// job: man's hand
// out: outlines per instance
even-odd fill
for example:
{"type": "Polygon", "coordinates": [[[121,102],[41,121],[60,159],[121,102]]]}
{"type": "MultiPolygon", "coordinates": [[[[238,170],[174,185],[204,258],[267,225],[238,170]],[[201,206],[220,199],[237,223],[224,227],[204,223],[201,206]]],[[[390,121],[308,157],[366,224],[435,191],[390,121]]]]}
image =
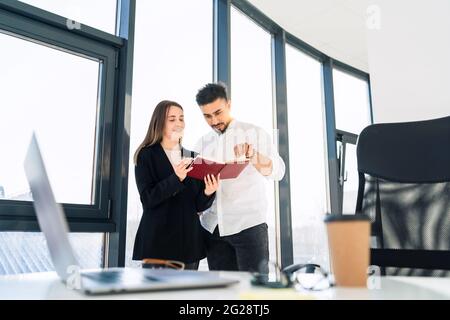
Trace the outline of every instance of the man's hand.
{"type": "Polygon", "coordinates": [[[244,156],[251,161],[252,165],[264,176],[269,176],[272,172],[272,160],[258,152],[255,151],[252,145],[247,143],[242,143],[244,144],[239,144],[234,146],[234,153],[237,158],[244,156]]]}
{"type": "Polygon", "coordinates": [[[187,167],[191,164],[192,160],[191,158],[185,158],[176,166],[174,168],[175,174],[177,175],[181,182],[186,178],[188,172],[190,172],[193,168],[192,166],[188,168],[187,167]]]}
{"type": "Polygon", "coordinates": [[[252,159],[255,154],[255,152],[252,145],[247,143],[242,143],[244,144],[238,144],[234,146],[234,151],[236,158],[238,158],[244,156],[248,159],[252,159]]]}

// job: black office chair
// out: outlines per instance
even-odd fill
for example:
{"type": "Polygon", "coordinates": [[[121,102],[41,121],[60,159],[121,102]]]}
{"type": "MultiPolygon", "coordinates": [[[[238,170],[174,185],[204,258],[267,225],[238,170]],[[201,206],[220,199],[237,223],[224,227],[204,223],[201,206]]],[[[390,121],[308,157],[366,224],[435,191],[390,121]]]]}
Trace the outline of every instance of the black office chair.
{"type": "Polygon", "coordinates": [[[357,156],[359,176],[359,186],[356,213],[364,213],[372,217],[372,237],[371,264],[380,266],[384,274],[393,275],[450,276],[450,116],[433,120],[401,123],[376,124],[366,127],[360,134],[357,144],[357,156]]]}

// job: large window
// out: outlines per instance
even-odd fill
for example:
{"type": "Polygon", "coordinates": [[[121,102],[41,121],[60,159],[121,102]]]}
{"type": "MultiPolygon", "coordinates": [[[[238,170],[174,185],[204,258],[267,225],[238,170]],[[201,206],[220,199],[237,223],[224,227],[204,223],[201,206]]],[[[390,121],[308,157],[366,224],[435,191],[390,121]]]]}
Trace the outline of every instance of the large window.
{"type": "MultiPolygon", "coordinates": [[[[69,234],[72,244],[81,266],[87,268],[103,266],[104,232],[114,230],[114,225],[108,220],[111,215],[109,197],[112,183],[110,176],[115,159],[111,154],[113,124],[113,112],[115,105],[116,54],[122,41],[118,38],[98,32],[96,40],[82,30],[75,34],[62,25],[58,27],[59,20],[47,23],[48,14],[17,2],[12,1],[0,6],[0,86],[2,90],[0,101],[0,147],[1,153],[0,172],[0,273],[5,274],[53,270],[43,234],[39,232],[32,203],[33,198],[26,180],[23,165],[26,152],[32,133],[36,133],[52,188],[57,202],[62,203],[70,229],[76,232],[69,234]]],[[[63,14],[57,8],[61,1],[40,1],[41,8],[63,14]]]]}
{"type": "Polygon", "coordinates": [[[0,86],[2,90],[0,110],[0,148],[2,152],[0,170],[0,185],[3,191],[2,199],[15,200],[32,200],[23,168],[25,153],[33,131],[37,134],[57,202],[81,204],[92,204],[94,200],[95,157],[98,90],[100,62],[65,52],[0,33],[1,58],[0,63],[0,86]]]}
{"type": "Polygon", "coordinates": [[[336,128],[359,135],[360,132],[371,122],[370,117],[370,109],[368,92],[368,85],[367,81],[358,78],[338,69],[334,68],[333,71],[333,79],[335,103],[336,128]]]}
{"type": "MultiPolygon", "coordinates": [[[[371,123],[369,93],[367,81],[361,79],[335,68],[333,70],[333,77],[335,106],[336,128],[348,132],[359,135],[364,128],[371,123]]],[[[344,176],[346,180],[343,186],[343,213],[355,213],[358,186],[358,175],[357,168],[356,145],[346,144],[344,176]]]]}
{"type": "Polygon", "coordinates": [[[115,30],[116,10],[117,0],[48,0],[19,0],[22,2],[32,5],[67,18],[73,21],[68,21],[70,28],[70,23],[78,22],[110,33],[115,35],[115,30]]]}
{"type": "MultiPolygon", "coordinates": [[[[76,221],[78,230],[95,234],[78,233],[71,235],[76,251],[89,253],[78,257],[91,257],[81,266],[93,267],[102,265],[104,232],[113,231],[111,219],[119,226],[122,198],[128,196],[126,248],[126,266],[139,265],[131,260],[135,234],[143,212],[136,186],[133,159],[134,152],[145,136],[156,103],[167,99],[179,102],[184,108],[186,127],[183,145],[190,150],[202,135],[210,131],[195,101],[197,90],[213,79],[213,4],[218,2],[207,0],[188,1],[172,0],[136,0],[136,11],[133,82],[133,96],[124,95],[127,102],[115,100],[130,89],[126,69],[131,62],[133,41],[115,37],[117,3],[126,8],[127,2],[112,0],[93,1],[87,0],[21,0],[0,6],[0,86],[2,93],[0,100],[0,218],[0,230],[17,231],[0,233],[0,273],[51,270],[42,234],[22,231],[35,231],[35,224],[21,224],[33,218],[32,198],[23,170],[25,151],[32,133],[36,132],[57,201],[63,204],[71,226],[76,221]],[[120,168],[123,160],[119,151],[127,146],[126,135],[130,133],[128,195],[119,191],[122,182],[113,168],[120,168]],[[48,24],[47,14],[23,3],[66,17],[48,24]],[[72,32],[76,22],[110,33],[82,30],[72,32]],[[131,132],[124,132],[126,125],[130,98],[132,97],[131,132]],[[34,257],[26,268],[19,268],[28,253],[34,257]],[[14,257],[7,266],[1,262],[4,257],[14,257]],[[117,54],[121,47],[130,54],[117,54]],[[113,148],[116,141],[126,142],[113,148]],[[113,195],[120,201],[110,201],[113,195]]],[[[285,159],[290,158],[290,182],[294,262],[313,262],[328,266],[328,260],[322,220],[327,207],[326,161],[320,62],[287,44],[286,48],[288,107],[288,122],[290,155],[280,154],[285,159]]],[[[273,91],[275,85],[272,73],[272,34],[238,10],[242,6],[239,1],[231,9],[230,24],[232,113],[237,119],[258,125],[269,133],[274,142],[278,144],[273,91]]],[[[364,74],[360,77],[343,71],[344,66],[337,65],[333,70],[336,128],[357,135],[370,122],[368,89],[364,74]]],[[[346,145],[347,182],[344,187],[344,213],[354,212],[357,190],[356,151],[354,146],[346,145]]],[[[263,196],[268,202],[269,247],[271,260],[276,260],[276,184],[267,180],[267,193],[263,196]]],[[[248,14],[271,30],[270,19],[256,10],[248,14]]],[[[109,257],[114,265],[123,253],[112,250],[109,257]]],[[[110,248],[117,248],[121,238],[115,235],[110,238],[110,248]]],[[[199,269],[207,269],[204,260],[199,269]]],[[[226,66],[226,61],[219,61],[219,65],[226,66]]],[[[229,10],[224,5],[217,10],[229,10]]]]}
{"type": "MultiPolygon", "coordinates": [[[[0,275],[9,274],[17,274],[21,273],[38,272],[53,271],[54,267],[51,261],[47,246],[46,241],[42,233],[34,232],[27,233],[23,232],[0,232],[0,275]]],[[[103,266],[103,234],[99,233],[85,234],[87,233],[70,233],[69,239],[74,249],[77,260],[81,268],[98,268],[103,266]]]]}
{"type": "Polygon", "coordinates": [[[316,263],[328,268],[327,241],[323,219],[327,209],[326,157],[325,152],[324,119],[323,115],[324,109],[322,97],[321,63],[287,44],[286,51],[288,112],[290,179],[292,229],[293,243],[294,263],[316,263]]]}
{"type": "MultiPolygon", "coordinates": [[[[161,0],[153,1],[137,0],[136,25],[132,116],[130,150],[130,162],[128,198],[128,215],[126,265],[137,265],[131,260],[136,231],[142,214],[142,209],[135,181],[133,158],[134,152],[145,136],[153,110],[157,103],[162,100],[173,100],[181,104],[184,109],[186,127],[183,142],[183,146],[191,150],[200,137],[211,130],[207,125],[195,101],[195,96],[198,90],[205,84],[212,81],[212,1],[208,0],[189,1],[161,0]]],[[[206,268],[205,263],[201,263],[201,268],[206,268]]]]}
{"type": "MultiPolygon", "coordinates": [[[[257,125],[265,130],[272,138],[277,137],[274,127],[274,116],[272,93],[271,48],[271,35],[240,12],[232,7],[231,10],[231,90],[232,112],[234,117],[239,120],[257,125]]],[[[275,217],[275,183],[267,181],[267,195],[260,195],[268,201],[267,219],[269,228],[269,245],[270,259],[275,262],[276,252],[275,217]]]]}

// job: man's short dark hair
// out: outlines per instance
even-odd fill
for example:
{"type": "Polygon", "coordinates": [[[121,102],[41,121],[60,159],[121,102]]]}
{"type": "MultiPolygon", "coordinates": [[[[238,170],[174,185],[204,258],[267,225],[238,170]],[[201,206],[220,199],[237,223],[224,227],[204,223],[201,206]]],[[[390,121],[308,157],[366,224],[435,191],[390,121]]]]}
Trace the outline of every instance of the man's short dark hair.
{"type": "Polygon", "coordinates": [[[209,83],[199,90],[196,96],[196,101],[199,106],[205,105],[215,101],[216,100],[220,98],[222,98],[226,100],[228,100],[227,91],[226,85],[222,83],[209,83]]]}

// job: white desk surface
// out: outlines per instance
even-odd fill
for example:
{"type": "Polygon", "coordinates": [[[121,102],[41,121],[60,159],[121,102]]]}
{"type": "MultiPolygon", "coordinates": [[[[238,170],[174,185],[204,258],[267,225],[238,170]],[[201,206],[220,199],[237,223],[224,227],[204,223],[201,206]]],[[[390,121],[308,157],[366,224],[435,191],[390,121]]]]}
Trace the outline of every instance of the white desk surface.
{"type": "Polygon", "coordinates": [[[0,299],[116,299],[187,300],[226,300],[249,299],[336,299],[343,300],[352,299],[356,300],[413,299],[450,299],[450,278],[408,277],[381,277],[380,289],[350,288],[333,288],[321,291],[296,293],[294,290],[286,289],[263,289],[250,286],[250,274],[241,272],[220,272],[221,276],[239,279],[239,283],[226,288],[203,289],[133,293],[98,296],[87,296],[77,291],[69,289],[62,283],[54,272],[7,276],[0,276],[0,299]]]}

